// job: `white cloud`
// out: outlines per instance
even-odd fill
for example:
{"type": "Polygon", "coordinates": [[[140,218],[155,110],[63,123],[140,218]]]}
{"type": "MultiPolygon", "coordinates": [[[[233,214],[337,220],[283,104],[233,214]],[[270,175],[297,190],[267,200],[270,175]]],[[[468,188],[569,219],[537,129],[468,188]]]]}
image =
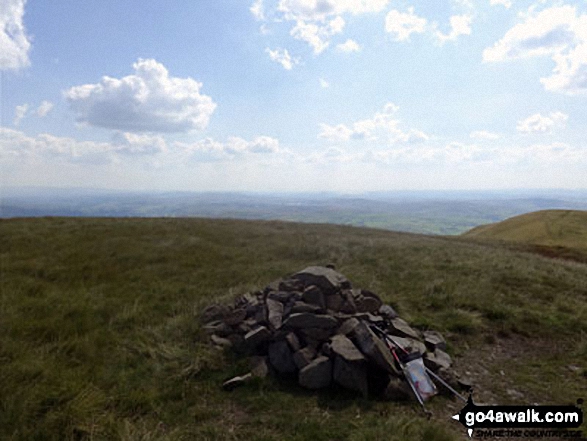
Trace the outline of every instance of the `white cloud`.
{"type": "Polygon", "coordinates": [[[186,153],[197,158],[208,160],[217,160],[232,159],[246,155],[252,156],[263,155],[271,155],[285,152],[280,148],[279,141],[275,138],[264,136],[259,136],[250,141],[238,137],[229,137],[226,142],[220,142],[211,138],[207,138],[191,143],[184,143],[178,142],[174,143],[173,148],[186,153]]]}
{"type": "Polygon", "coordinates": [[[522,22],[517,24],[507,31],[505,35],[491,47],[484,50],[483,55],[483,62],[495,62],[520,59],[539,56],[550,56],[556,64],[552,76],[539,79],[546,90],[560,92],[572,95],[587,93],[587,14],[577,16],[577,9],[573,6],[564,5],[547,8],[537,13],[532,9],[524,17],[522,22]]]}
{"type": "Polygon", "coordinates": [[[351,39],[347,39],[346,42],[337,45],[337,50],[347,53],[354,52],[358,52],[361,50],[361,46],[355,41],[351,39]]]}
{"type": "Polygon", "coordinates": [[[313,48],[314,54],[321,54],[329,45],[329,39],[334,35],[341,33],[344,27],[345,23],[344,19],[338,15],[337,17],[324,24],[320,24],[315,22],[306,22],[302,20],[298,20],[290,32],[291,36],[298,40],[305,41],[313,48]]]}
{"type": "Polygon", "coordinates": [[[349,13],[355,15],[373,12],[379,12],[385,8],[390,0],[280,0],[278,6],[278,10],[283,13],[287,19],[294,20],[304,19],[305,20],[317,20],[324,21],[327,17],[349,13]]]}
{"type": "MultiPolygon", "coordinates": [[[[264,7],[260,1],[256,1],[250,8],[251,12],[256,19],[262,19],[267,22],[292,24],[290,35],[294,38],[307,43],[316,55],[325,51],[329,46],[333,36],[342,33],[345,25],[344,14],[356,15],[381,12],[387,5],[390,0],[273,0],[274,7],[264,7]],[[266,19],[271,16],[271,20],[266,19]]],[[[265,33],[268,28],[263,28],[265,33]]]]}
{"type": "Polygon", "coordinates": [[[294,67],[293,66],[299,63],[299,60],[296,58],[292,58],[287,49],[276,48],[276,50],[272,50],[266,47],[265,52],[269,54],[270,59],[282,65],[283,69],[290,70],[294,67]]]}
{"type": "Polygon", "coordinates": [[[344,124],[340,124],[333,126],[326,124],[320,124],[320,132],[317,137],[334,141],[347,141],[351,139],[366,140],[373,142],[380,142],[386,144],[409,143],[416,143],[426,141],[430,138],[425,133],[415,130],[404,131],[399,127],[400,123],[395,117],[395,113],[400,109],[394,103],[387,103],[381,112],[377,112],[372,118],[365,119],[354,122],[351,127],[344,124]]]}
{"type": "Polygon", "coordinates": [[[490,0],[490,4],[491,6],[500,5],[504,6],[507,10],[508,9],[512,6],[512,1],[510,0],[490,0]]]}
{"type": "Polygon", "coordinates": [[[263,0],[256,0],[251,6],[249,10],[255,18],[255,19],[260,20],[260,21],[265,19],[265,15],[264,11],[263,0]]]}
{"type": "Polygon", "coordinates": [[[411,33],[424,33],[426,28],[427,22],[426,18],[418,17],[414,12],[414,8],[410,7],[407,13],[403,13],[397,10],[392,10],[387,13],[385,20],[385,31],[394,35],[394,41],[409,41],[411,33]]]}
{"type": "Polygon", "coordinates": [[[318,135],[319,138],[326,139],[332,141],[348,141],[351,137],[354,131],[343,124],[340,124],[335,126],[331,126],[327,124],[322,123],[320,126],[320,132],[318,135]]]}
{"type": "Polygon", "coordinates": [[[552,133],[553,129],[557,127],[564,127],[569,116],[561,112],[552,112],[547,116],[543,116],[540,114],[534,114],[524,120],[518,122],[517,127],[517,131],[524,133],[552,133]]]}
{"type": "Polygon", "coordinates": [[[105,76],[99,83],[73,87],[63,93],[78,117],[78,121],[95,126],[131,132],[185,132],[193,130],[202,130],[207,127],[211,115],[217,106],[210,97],[199,93],[202,84],[190,78],[170,77],[166,67],[152,59],[139,59],[133,66],[135,73],[120,79],[105,76]]]}
{"type": "Polygon", "coordinates": [[[470,138],[474,139],[495,140],[500,138],[502,137],[498,134],[492,132],[486,131],[474,131],[470,133],[470,138]]]}
{"type": "Polygon", "coordinates": [[[124,132],[118,132],[112,137],[113,145],[113,151],[126,155],[152,155],[167,152],[167,147],[166,142],[162,136],[155,136],[124,132]]]}
{"type": "Polygon", "coordinates": [[[51,102],[45,100],[44,102],[43,100],[37,109],[36,112],[39,117],[44,117],[51,111],[54,106],[51,102]]]}
{"type": "Polygon", "coordinates": [[[329,88],[330,86],[329,82],[322,78],[320,78],[319,81],[321,87],[324,88],[329,88]]]}
{"type": "Polygon", "coordinates": [[[18,105],[15,108],[14,114],[15,114],[13,122],[14,126],[18,126],[21,120],[24,118],[28,111],[29,107],[29,105],[25,103],[26,104],[18,105]]]}
{"type": "Polygon", "coordinates": [[[26,0],[2,0],[0,3],[0,70],[16,70],[28,66],[30,63],[28,56],[31,44],[26,32],[23,22],[24,8],[26,0]]]}
{"type": "Polygon", "coordinates": [[[472,31],[471,27],[472,17],[469,15],[452,15],[449,20],[451,28],[450,32],[448,34],[444,34],[440,31],[436,31],[435,35],[438,41],[441,45],[448,41],[452,41],[456,40],[459,36],[464,35],[470,35],[472,31]]]}
{"type": "Polygon", "coordinates": [[[46,160],[55,159],[60,159],[71,162],[90,163],[100,163],[111,162],[112,158],[110,154],[114,149],[112,144],[89,141],[79,141],[71,138],[59,137],[48,134],[40,134],[33,137],[27,135],[20,131],[3,128],[0,127],[0,157],[38,158],[42,158],[46,160]]]}

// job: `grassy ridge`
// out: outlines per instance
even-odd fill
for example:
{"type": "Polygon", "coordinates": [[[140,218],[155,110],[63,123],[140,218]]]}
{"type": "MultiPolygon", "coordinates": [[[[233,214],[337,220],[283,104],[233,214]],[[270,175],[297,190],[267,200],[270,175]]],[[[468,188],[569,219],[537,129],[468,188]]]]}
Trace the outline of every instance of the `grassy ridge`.
{"type": "Polygon", "coordinates": [[[587,249],[587,211],[567,210],[546,210],[524,214],[497,223],[479,226],[463,234],[467,237],[474,237],[486,239],[494,239],[519,242],[537,245],[587,249]]]}
{"type": "Polygon", "coordinates": [[[462,439],[463,429],[448,418],[462,406],[442,397],[430,403],[437,416],[428,422],[413,403],[403,404],[365,401],[343,391],[305,392],[292,385],[267,378],[230,393],[219,390],[221,380],[248,370],[244,361],[210,347],[196,318],[206,304],[265,286],[270,281],[312,264],[334,263],[356,286],[376,291],[412,323],[444,332],[461,371],[470,370],[480,384],[480,397],[504,402],[539,402],[564,403],[587,394],[584,378],[587,362],[587,266],[505,249],[498,245],[473,243],[461,238],[431,237],[339,226],[250,221],[183,219],[80,219],[52,218],[2,220],[0,230],[0,439],[205,439],[432,440],[462,439]],[[510,395],[514,387],[524,398],[510,395]]]}

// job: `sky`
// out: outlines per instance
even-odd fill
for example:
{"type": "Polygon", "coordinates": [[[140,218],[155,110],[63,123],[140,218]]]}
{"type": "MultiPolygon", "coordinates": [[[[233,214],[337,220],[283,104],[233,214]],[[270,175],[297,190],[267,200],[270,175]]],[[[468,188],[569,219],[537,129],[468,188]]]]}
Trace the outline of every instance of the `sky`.
{"type": "Polygon", "coordinates": [[[0,187],[20,186],[138,190],[240,191],[335,191],[348,193],[391,190],[566,189],[587,188],[587,0],[172,0],[58,0],[1,0],[0,9],[0,187]]]}

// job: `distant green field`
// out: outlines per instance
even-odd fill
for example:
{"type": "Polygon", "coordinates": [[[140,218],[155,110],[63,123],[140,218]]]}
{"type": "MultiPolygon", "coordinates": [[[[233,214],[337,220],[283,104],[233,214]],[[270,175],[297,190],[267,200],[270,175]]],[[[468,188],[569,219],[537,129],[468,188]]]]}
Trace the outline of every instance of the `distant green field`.
{"type": "Polygon", "coordinates": [[[587,264],[547,258],[496,243],[472,241],[463,237],[436,237],[344,226],[258,221],[179,219],[40,218],[0,220],[0,439],[19,440],[238,440],[466,440],[463,427],[449,418],[463,406],[443,396],[429,402],[435,417],[427,421],[415,402],[395,403],[364,399],[346,391],[332,390],[316,393],[268,377],[228,393],[219,388],[224,379],[248,371],[246,361],[215,349],[207,340],[198,320],[199,311],[211,302],[228,300],[313,264],[332,263],[357,286],[375,291],[407,320],[421,329],[433,328],[445,334],[458,371],[469,374],[477,383],[476,398],[482,402],[567,404],[587,395],[587,264]]]}
{"type": "Polygon", "coordinates": [[[544,210],[518,216],[496,223],[477,227],[464,234],[464,236],[520,242],[530,244],[548,246],[555,246],[573,248],[587,248],[587,211],[565,210],[544,210]]]}

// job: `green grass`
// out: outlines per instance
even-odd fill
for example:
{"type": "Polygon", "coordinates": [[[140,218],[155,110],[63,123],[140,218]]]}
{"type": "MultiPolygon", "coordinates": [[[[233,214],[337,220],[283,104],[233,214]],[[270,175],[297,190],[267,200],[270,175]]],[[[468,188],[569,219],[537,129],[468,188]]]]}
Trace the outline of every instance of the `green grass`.
{"type": "Polygon", "coordinates": [[[587,249],[587,211],[565,210],[544,210],[521,215],[493,224],[479,226],[465,233],[463,236],[519,242],[541,246],[587,249]]]}
{"type": "Polygon", "coordinates": [[[429,403],[436,416],[428,422],[415,404],[368,401],[340,389],[314,393],[274,379],[259,380],[230,393],[218,387],[225,378],[248,371],[246,361],[211,347],[198,320],[199,311],[213,301],[226,301],[312,264],[334,263],[356,286],[376,291],[410,323],[444,332],[460,372],[470,371],[478,380],[478,397],[516,403],[506,392],[512,387],[534,402],[562,404],[587,395],[587,265],[556,260],[490,243],[480,243],[461,238],[432,237],[340,226],[254,221],[183,219],[93,219],[49,218],[0,220],[0,439],[45,440],[79,439],[318,440],[463,440],[464,429],[449,418],[462,406],[441,396],[429,403]],[[580,366],[576,373],[567,366],[580,366]]]}

